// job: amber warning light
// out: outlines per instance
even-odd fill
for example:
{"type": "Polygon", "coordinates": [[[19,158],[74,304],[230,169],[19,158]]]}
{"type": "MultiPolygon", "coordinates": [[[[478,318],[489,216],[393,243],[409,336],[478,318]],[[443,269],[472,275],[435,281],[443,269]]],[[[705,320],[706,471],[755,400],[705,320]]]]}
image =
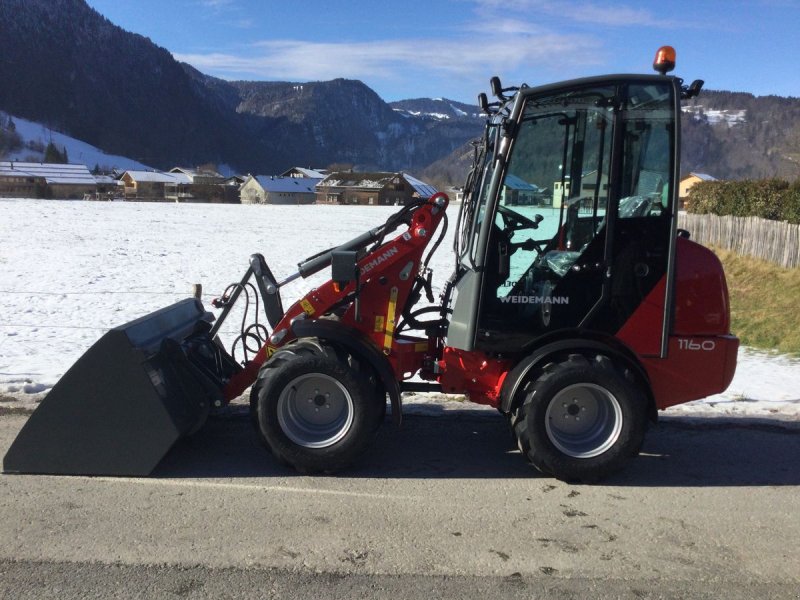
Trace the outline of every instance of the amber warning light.
{"type": "Polygon", "coordinates": [[[674,48],[670,46],[663,46],[658,49],[654,59],[653,68],[662,75],[665,75],[675,68],[676,52],[674,48]]]}

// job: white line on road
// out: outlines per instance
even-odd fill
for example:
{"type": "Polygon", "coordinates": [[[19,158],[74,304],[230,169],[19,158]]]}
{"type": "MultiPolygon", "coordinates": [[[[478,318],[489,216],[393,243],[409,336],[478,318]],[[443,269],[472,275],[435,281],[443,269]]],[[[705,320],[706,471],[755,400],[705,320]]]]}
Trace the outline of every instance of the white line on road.
{"type": "Polygon", "coordinates": [[[395,494],[383,494],[315,488],[304,488],[284,486],[269,486],[265,485],[221,482],[195,481],[167,479],[155,479],[120,477],[78,477],[87,481],[115,483],[132,483],[142,485],[173,487],[200,488],[254,491],[265,491],[288,493],[312,494],[355,497],[389,500],[413,500],[412,496],[399,496],[395,494]]]}

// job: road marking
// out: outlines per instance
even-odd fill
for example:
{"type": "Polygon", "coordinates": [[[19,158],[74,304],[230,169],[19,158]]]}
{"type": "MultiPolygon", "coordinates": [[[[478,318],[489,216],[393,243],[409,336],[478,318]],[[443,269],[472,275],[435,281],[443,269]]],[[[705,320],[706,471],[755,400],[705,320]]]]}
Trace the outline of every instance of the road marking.
{"type": "Polygon", "coordinates": [[[115,483],[133,483],[137,484],[170,487],[179,487],[257,491],[264,491],[339,496],[368,498],[384,500],[392,499],[397,500],[412,500],[411,496],[401,496],[393,494],[383,494],[313,488],[305,488],[282,486],[270,486],[251,484],[216,482],[186,481],[167,479],[153,479],[122,477],[82,477],[78,478],[88,481],[115,483]]]}

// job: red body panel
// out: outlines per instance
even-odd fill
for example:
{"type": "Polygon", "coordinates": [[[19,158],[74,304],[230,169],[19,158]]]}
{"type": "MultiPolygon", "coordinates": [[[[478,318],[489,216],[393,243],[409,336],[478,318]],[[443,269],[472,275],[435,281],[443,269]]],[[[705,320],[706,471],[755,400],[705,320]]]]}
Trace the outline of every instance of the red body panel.
{"type": "Polygon", "coordinates": [[[670,336],[667,359],[645,358],[642,363],[648,374],[657,409],[662,409],[722,392],[730,385],[735,371],[739,342],[736,337],[729,335],[717,336],[670,336]]]}
{"type": "Polygon", "coordinates": [[[683,335],[726,335],[730,333],[730,310],[728,290],[723,268],[719,260],[713,252],[701,245],[684,238],[678,238],[675,307],[675,313],[673,325],[673,333],[683,335]]]}
{"type": "Polygon", "coordinates": [[[513,361],[493,359],[480,352],[468,352],[449,347],[445,347],[443,351],[443,358],[439,363],[441,373],[439,381],[445,393],[464,393],[471,402],[498,407],[500,403],[500,393],[504,379],[514,365],[513,361]]]}
{"type": "Polygon", "coordinates": [[[660,356],[663,331],[663,322],[665,311],[666,277],[663,277],[657,284],[634,313],[617,333],[616,337],[623,342],[639,356],[660,356]]]}
{"type": "Polygon", "coordinates": [[[666,278],[662,279],[616,336],[640,356],[641,362],[648,374],[656,404],[659,409],[702,398],[725,391],[734,376],[739,340],[730,334],[729,297],[723,269],[719,260],[710,250],[685,238],[678,238],[674,316],[665,358],[660,358],[661,324],[664,311],[666,278]]]}

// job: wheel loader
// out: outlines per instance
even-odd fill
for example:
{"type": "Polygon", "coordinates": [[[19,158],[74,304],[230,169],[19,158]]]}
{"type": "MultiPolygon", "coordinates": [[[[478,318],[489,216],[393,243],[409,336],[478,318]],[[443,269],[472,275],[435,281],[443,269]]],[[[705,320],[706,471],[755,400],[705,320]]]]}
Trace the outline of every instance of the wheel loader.
{"type": "Polygon", "coordinates": [[[250,414],[258,438],[277,460],[305,473],[332,473],[350,466],[372,442],[390,407],[393,423],[402,422],[402,393],[427,391],[466,396],[469,401],[494,407],[508,419],[523,457],[541,472],[563,480],[593,482],[615,472],[639,452],[646,429],[662,409],[724,391],[735,372],[738,341],[730,332],[728,292],[720,260],[677,228],[681,100],[699,94],[702,80],[688,85],[671,74],[675,51],[666,46],[656,55],[656,74],[599,76],[534,87],[504,88],[498,78],[491,79],[493,100],[481,93],[478,103],[487,116],[483,137],[477,141],[455,227],[452,274],[437,302],[433,297],[429,261],[444,237],[449,200],[443,193],[410,202],[379,226],[354,239],[301,261],[296,272],[278,281],[261,254],[253,254],[243,278],[214,303],[221,313],[217,319],[192,297],[108,332],[63,376],[26,423],[3,460],[6,473],[148,475],[177,440],[199,429],[209,416],[249,390],[250,414]],[[257,292],[267,324],[244,329],[238,343],[257,343],[256,354],[236,361],[220,339],[219,328],[243,293],[257,292]],[[329,268],[330,279],[284,309],[281,287],[329,268]],[[546,218],[552,234],[537,234],[546,218]]]}

